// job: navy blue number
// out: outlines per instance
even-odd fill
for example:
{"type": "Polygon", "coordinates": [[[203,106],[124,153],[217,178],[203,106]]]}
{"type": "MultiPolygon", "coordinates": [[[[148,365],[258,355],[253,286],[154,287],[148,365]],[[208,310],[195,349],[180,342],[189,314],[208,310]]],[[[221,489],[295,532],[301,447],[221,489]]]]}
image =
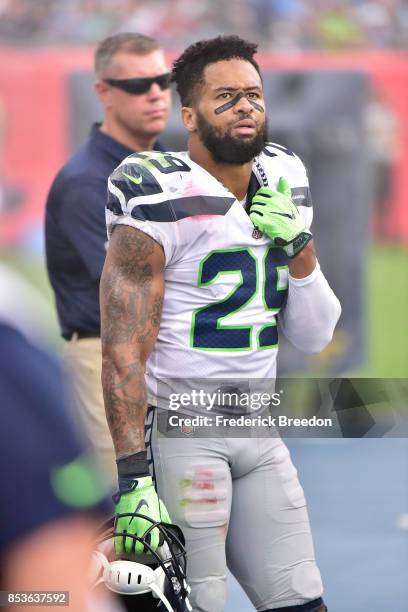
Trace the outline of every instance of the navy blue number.
{"type": "Polygon", "coordinates": [[[190,172],[191,168],[184,162],[180,159],[172,156],[168,154],[163,154],[156,158],[152,156],[149,161],[155,167],[163,174],[167,174],[175,172],[190,172]],[[165,161],[165,164],[161,163],[165,161]]]}
{"type": "Polygon", "coordinates": [[[245,249],[228,251],[217,251],[210,254],[202,263],[200,269],[199,286],[210,285],[219,275],[237,272],[241,274],[241,281],[225,299],[216,303],[202,308],[194,313],[192,329],[192,347],[211,350],[243,350],[251,348],[251,325],[245,326],[220,326],[220,321],[225,317],[243,308],[255,294],[257,286],[257,278],[256,259],[245,249]]]}
{"type": "Polygon", "coordinates": [[[264,154],[270,157],[274,157],[278,155],[272,149],[276,149],[290,156],[295,156],[294,152],[287,148],[281,145],[275,144],[268,144],[264,147],[263,152],[264,154]]]}
{"type": "MultiPolygon", "coordinates": [[[[277,313],[283,305],[287,296],[287,287],[286,283],[279,284],[280,278],[280,270],[286,269],[287,257],[283,251],[279,249],[271,248],[268,251],[264,261],[264,272],[265,276],[264,291],[264,301],[267,309],[277,313]]],[[[277,330],[276,319],[274,323],[265,327],[260,331],[258,340],[260,348],[275,347],[278,343],[278,328],[277,330]]]]}
{"type": "MultiPolygon", "coordinates": [[[[142,160],[137,164],[130,163],[125,165],[119,166],[111,176],[111,181],[125,194],[129,193],[129,197],[148,196],[158,194],[163,192],[162,187],[149,168],[155,168],[163,174],[168,174],[176,172],[190,172],[191,168],[182,160],[169,154],[165,154],[158,152],[150,153],[134,153],[130,158],[142,160]]],[[[116,214],[123,214],[120,203],[115,195],[111,194],[108,203],[108,208],[116,214]]]]}
{"type": "MultiPolygon", "coordinates": [[[[228,326],[221,322],[223,318],[245,307],[254,296],[257,290],[257,262],[247,249],[238,249],[234,250],[218,251],[212,253],[204,259],[200,266],[198,286],[205,286],[211,284],[222,274],[240,273],[241,279],[226,298],[216,303],[198,309],[193,316],[191,347],[207,350],[245,350],[251,348],[251,335],[252,325],[239,326],[235,325],[228,326]]],[[[271,311],[271,315],[276,315],[284,303],[287,295],[287,286],[285,274],[281,275],[287,267],[287,257],[280,249],[269,248],[264,260],[264,276],[263,299],[266,311],[271,311]]],[[[260,330],[258,338],[258,348],[270,348],[276,346],[278,342],[278,336],[276,320],[271,318],[272,322],[260,330]]]]}

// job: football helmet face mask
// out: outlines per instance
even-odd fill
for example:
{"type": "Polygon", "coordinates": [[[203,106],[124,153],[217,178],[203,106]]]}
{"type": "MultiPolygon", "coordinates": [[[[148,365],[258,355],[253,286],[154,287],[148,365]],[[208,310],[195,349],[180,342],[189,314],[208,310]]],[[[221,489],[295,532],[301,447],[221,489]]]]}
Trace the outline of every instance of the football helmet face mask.
{"type": "Polygon", "coordinates": [[[102,526],[98,540],[101,548],[94,553],[94,565],[93,570],[94,586],[103,582],[107,588],[116,593],[123,595],[138,595],[151,593],[153,598],[160,600],[161,604],[158,610],[170,612],[191,612],[192,608],[188,598],[190,589],[186,581],[186,557],[184,537],[181,530],[175,525],[156,522],[149,517],[138,513],[119,514],[102,526]],[[113,551],[113,541],[115,537],[131,538],[143,544],[146,554],[135,556],[130,559],[122,559],[108,560],[105,543],[111,539],[112,544],[111,551],[113,551]],[[117,520],[123,517],[132,518],[143,518],[149,522],[150,526],[142,537],[123,532],[117,530],[117,520]],[[155,528],[159,529],[161,545],[156,551],[152,550],[149,544],[149,532],[155,528]]]}

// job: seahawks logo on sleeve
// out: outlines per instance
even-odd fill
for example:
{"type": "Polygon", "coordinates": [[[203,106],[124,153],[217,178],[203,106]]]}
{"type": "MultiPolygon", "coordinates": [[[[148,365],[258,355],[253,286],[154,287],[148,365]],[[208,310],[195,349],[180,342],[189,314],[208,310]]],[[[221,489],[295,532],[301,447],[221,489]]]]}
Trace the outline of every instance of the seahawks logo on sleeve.
{"type": "Polygon", "coordinates": [[[199,166],[191,167],[185,160],[187,153],[178,154],[154,152],[150,153],[137,153],[126,158],[110,177],[107,210],[108,224],[115,224],[119,217],[124,215],[137,221],[162,223],[175,222],[187,217],[219,215],[226,214],[235,201],[235,197],[228,193],[215,178],[211,178],[215,185],[208,185],[208,173],[199,166]]]}
{"type": "Polygon", "coordinates": [[[152,151],[143,153],[135,153],[127,157],[114,171],[109,178],[108,187],[108,199],[107,208],[114,214],[119,216],[128,212],[128,203],[135,198],[139,199],[141,204],[149,204],[162,201],[166,198],[163,185],[167,176],[177,172],[190,172],[191,168],[181,159],[170,154],[152,151]]]}

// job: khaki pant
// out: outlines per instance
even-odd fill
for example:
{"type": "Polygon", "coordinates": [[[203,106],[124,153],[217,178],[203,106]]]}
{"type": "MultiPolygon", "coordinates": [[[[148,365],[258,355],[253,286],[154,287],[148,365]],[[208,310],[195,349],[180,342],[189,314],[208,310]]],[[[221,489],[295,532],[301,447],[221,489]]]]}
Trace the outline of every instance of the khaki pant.
{"type": "Polygon", "coordinates": [[[101,369],[102,359],[100,338],[88,338],[79,340],[75,338],[66,342],[63,351],[63,358],[64,368],[68,381],[74,418],[91,451],[95,456],[108,486],[113,490],[117,490],[117,474],[114,449],[112,440],[106,419],[101,380],[101,369]]]}

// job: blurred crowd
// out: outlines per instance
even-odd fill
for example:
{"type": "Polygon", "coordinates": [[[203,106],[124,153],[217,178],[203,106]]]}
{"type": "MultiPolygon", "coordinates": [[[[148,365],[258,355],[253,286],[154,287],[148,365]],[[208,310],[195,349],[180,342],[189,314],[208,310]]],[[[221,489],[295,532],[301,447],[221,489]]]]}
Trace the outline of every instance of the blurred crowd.
{"type": "Polygon", "coordinates": [[[263,50],[342,49],[377,48],[408,49],[408,0],[227,0],[202,0],[196,2],[189,0],[0,0],[0,45],[43,45],[64,44],[70,45],[92,44],[108,35],[122,31],[139,31],[157,38],[169,49],[179,49],[195,40],[220,34],[233,33],[259,41],[263,50]]]}

